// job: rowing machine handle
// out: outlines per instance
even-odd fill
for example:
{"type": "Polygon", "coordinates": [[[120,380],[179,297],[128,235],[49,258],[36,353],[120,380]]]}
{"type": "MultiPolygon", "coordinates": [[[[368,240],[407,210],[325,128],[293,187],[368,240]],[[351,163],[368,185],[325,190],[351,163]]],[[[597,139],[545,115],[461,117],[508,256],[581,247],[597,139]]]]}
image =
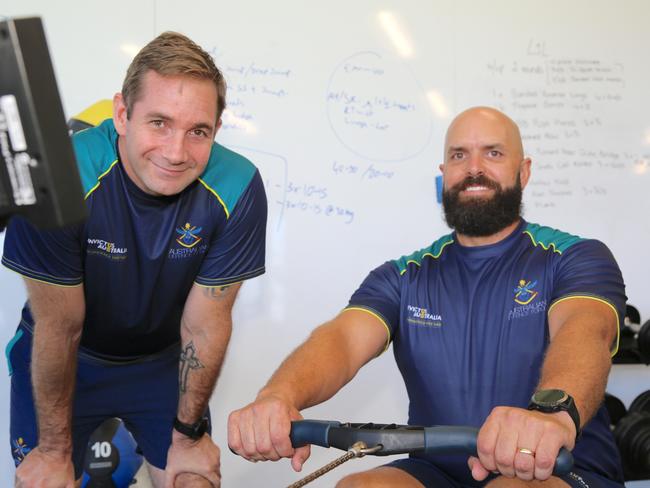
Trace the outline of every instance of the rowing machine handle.
{"type": "MultiPolygon", "coordinates": [[[[434,426],[423,428],[422,440],[416,449],[404,450],[404,453],[413,452],[423,452],[427,454],[444,454],[448,455],[459,454],[477,456],[477,441],[478,429],[474,427],[454,426],[434,426]]],[[[334,421],[312,420],[292,421],[290,436],[293,447],[300,447],[308,444],[312,444],[324,447],[330,447],[329,433],[331,429],[337,430],[346,428],[340,422],[334,421]]],[[[559,476],[569,473],[573,465],[573,457],[570,451],[561,448],[554,467],[553,474],[559,476]]],[[[364,432],[362,428],[358,432],[361,439],[364,432]]],[[[334,446],[344,450],[343,446],[334,446]]],[[[395,430],[393,435],[399,435],[395,430]]],[[[410,435],[414,435],[411,430],[410,435]]]]}
{"type": "MultiPolygon", "coordinates": [[[[477,437],[479,429],[474,427],[454,426],[435,426],[424,428],[424,441],[425,445],[424,452],[428,454],[463,454],[477,456],[477,437]]],[[[557,476],[568,474],[571,470],[573,466],[573,457],[570,451],[565,448],[561,448],[556,459],[553,474],[557,476]]]]}

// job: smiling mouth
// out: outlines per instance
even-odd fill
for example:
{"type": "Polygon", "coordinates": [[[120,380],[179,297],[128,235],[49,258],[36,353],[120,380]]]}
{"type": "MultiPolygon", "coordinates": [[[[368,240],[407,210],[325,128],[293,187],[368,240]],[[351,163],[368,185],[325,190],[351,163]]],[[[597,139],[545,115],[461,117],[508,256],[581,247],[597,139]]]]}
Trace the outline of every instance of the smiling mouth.
{"type": "Polygon", "coordinates": [[[152,163],[156,168],[164,173],[172,175],[179,175],[183,173],[184,173],[187,168],[188,167],[184,167],[181,169],[176,169],[170,168],[156,164],[156,163],[152,162],[152,163]]]}
{"type": "Polygon", "coordinates": [[[486,186],[469,186],[462,191],[467,192],[474,192],[487,191],[492,189],[486,186]]]}

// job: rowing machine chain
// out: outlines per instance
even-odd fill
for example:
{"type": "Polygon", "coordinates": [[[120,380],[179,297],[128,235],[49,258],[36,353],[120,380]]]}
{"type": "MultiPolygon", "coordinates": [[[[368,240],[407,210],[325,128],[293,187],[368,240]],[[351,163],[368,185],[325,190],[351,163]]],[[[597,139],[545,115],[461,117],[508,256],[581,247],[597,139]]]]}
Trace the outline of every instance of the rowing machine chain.
{"type": "Polygon", "coordinates": [[[338,458],[289,486],[288,488],[300,488],[311,482],[351,459],[356,457],[360,458],[368,454],[374,454],[384,447],[380,444],[369,449],[364,442],[358,441],[349,448],[346,454],[338,458]]]}

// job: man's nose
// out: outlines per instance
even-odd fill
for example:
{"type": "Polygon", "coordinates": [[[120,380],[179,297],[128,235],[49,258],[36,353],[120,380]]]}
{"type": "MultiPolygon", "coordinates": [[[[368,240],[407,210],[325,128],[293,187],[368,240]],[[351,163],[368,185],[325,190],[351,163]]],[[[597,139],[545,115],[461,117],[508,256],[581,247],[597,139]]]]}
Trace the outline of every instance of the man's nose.
{"type": "Polygon", "coordinates": [[[183,131],[173,131],[164,145],[163,152],[164,157],[172,164],[181,164],[187,160],[187,154],[185,144],[185,135],[183,131]]]}
{"type": "Polygon", "coordinates": [[[467,173],[468,175],[475,176],[482,175],[484,172],[484,162],[482,156],[478,153],[471,153],[467,159],[466,165],[467,173]]]}

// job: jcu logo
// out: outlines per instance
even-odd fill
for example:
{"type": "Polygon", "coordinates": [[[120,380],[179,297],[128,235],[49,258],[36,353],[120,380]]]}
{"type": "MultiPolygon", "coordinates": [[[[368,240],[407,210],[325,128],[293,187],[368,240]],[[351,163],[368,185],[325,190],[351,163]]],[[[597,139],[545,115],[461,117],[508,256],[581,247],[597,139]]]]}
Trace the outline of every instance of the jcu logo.
{"type": "Polygon", "coordinates": [[[197,235],[202,231],[202,227],[193,226],[189,223],[185,223],[185,225],[176,229],[176,233],[180,235],[176,240],[180,245],[186,248],[192,248],[203,239],[197,235]]]}
{"type": "Polygon", "coordinates": [[[517,304],[526,305],[533,301],[538,294],[539,293],[533,289],[537,285],[537,281],[527,281],[522,279],[514,290],[515,295],[514,300],[517,304]]]}

